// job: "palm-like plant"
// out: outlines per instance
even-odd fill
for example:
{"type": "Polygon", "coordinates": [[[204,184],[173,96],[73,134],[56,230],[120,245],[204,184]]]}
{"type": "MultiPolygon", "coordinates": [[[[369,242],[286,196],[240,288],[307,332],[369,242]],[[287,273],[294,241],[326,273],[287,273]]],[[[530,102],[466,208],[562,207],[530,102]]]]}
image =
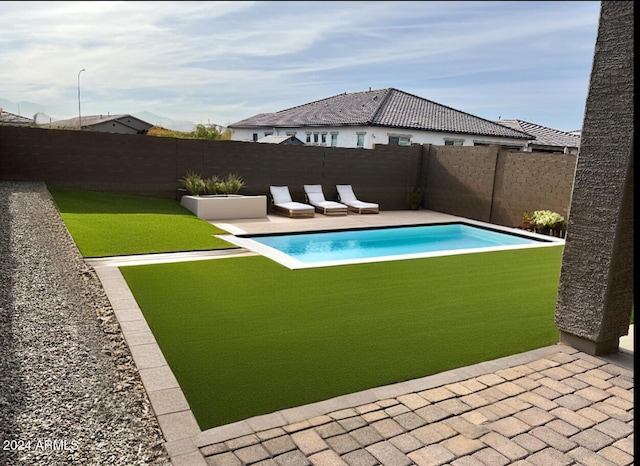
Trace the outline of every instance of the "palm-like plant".
{"type": "Polygon", "coordinates": [[[237,194],[240,190],[246,184],[242,177],[234,173],[230,173],[227,177],[222,183],[223,187],[223,192],[226,194],[237,194]]]}
{"type": "Polygon", "coordinates": [[[206,187],[205,182],[202,178],[201,175],[191,170],[189,170],[179,181],[184,187],[191,196],[197,196],[204,192],[206,187]]]}
{"type": "Polygon", "coordinates": [[[220,191],[219,183],[220,185],[220,179],[216,176],[212,176],[212,177],[204,180],[205,187],[204,189],[205,193],[210,194],[218,194],[220,191]]]}

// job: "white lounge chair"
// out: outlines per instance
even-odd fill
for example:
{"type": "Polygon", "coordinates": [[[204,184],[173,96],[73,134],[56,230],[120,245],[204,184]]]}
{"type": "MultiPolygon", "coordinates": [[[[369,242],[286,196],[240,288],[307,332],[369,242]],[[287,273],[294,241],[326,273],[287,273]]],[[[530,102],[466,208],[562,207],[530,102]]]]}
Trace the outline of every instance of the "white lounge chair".
{"type": "Polygon", "coordinates": [[[326,200],[321,185],[303,185],[308,203],[315,207],[316,211],[325,215],[347,215],[348,211],[347,205],[334,201],[326,200]]]}
{"type": "Polygon", "coordinates": [[[290,194],[288,186],[270,186],[270,190],[272,199],[272,210],[276,213],[292,218],[309,217],[315,217],[315,208],[310,205],[293,201],[290,194]]]}
{"type": "Polygon", "coordinates": [[[354,193],[351,185],[336,185],[340,202],[348,206],[349,211],[355,212],[359,214],[374,213],[379,213],[379,205],[376,203],[362,201],[357,198],[354,193]]]}

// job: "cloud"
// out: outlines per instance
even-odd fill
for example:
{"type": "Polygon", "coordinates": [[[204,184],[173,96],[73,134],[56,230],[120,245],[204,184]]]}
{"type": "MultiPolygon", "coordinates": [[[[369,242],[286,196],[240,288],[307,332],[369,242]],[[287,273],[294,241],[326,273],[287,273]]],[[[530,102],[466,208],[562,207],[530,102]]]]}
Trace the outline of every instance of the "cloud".
{"type": "MultiPolygon", "coordinates": [[[[275,111],[340,93],[391,86],[414,93],[418,90],[451,89],[442,95],[452,99],[441,103],[455,107],[462,102],[464,108],[492,108],[498,101],[530,106],[557,98],[561,88],[569,110],[559,110],[560,115],[573,123],[580,119],[587,92],[581,85],[572,89],[562,83],[588,80],[597,29],[599,2],[247,2],[4,2],[0,3],[0,80],[3,84],[0,97],[13,101],[28,100],[45,104],[50,114],[60,118],[74,116],[77,108],[78,70],[85,69],[80,78],[84,113],[132,113],[147,111],[181,119],[230,123],[264,111],[275,111]],[[528,95],[532,94],[527,82],[539,85],[538,99],[514,98],[519,87],[528,95]]],[[[433,99],[433,95],[417,93],[422,97],[433,99]]],[[[535,118],[538,107],[530,107],[535,118]]]]}

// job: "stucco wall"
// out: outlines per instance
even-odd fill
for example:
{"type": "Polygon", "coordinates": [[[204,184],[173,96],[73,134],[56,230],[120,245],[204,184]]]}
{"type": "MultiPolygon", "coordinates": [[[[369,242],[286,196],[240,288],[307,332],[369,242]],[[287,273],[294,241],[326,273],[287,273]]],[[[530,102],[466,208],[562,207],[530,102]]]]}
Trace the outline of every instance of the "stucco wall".
{"type": "Polygon", "coordinates": [[[633,302],[633,206],[634,60],[634,1],[601,2],[601,12],[583,128],[580,155],[577,163],[566,242],[563,258],[555,319],[562,340],[592,354],[601,354],[617,351],[619,337],[627,334],[633,302]]]}
{"type": "Polygon", "coordinates": [[[407,136],[411,138],[411,143],[422,144],[444,145],[447,139],[461,140],[464,146],[474,146],[475,142],[486,144],[497,144],[512,145],[521,147],[526,145],[527,141],[514,139],[473,135],[392,128],[370,126],[364,127],[355,126],[351,127],[329,127],[299,128],[245,129],[236,128],[232,129],[232,140],[248,142],[253,141],[253,134],[257,133],[258,139],[264,137],[266,132],[278,136],[283,136],[294,133],[297,138],[306,143],[306,132],[317,133],[325,133],[327,137],[326,144],[315,144],[312,136],[310,145],[327,147],[331,147],[331,132],[338,133],[337,140],[337,147],[350,148],[357,148],[357,134],[360,132],[364,133],[364,149],[372,149],[375,145],[388,144],[390,135],[399,136],[407,136]]]}

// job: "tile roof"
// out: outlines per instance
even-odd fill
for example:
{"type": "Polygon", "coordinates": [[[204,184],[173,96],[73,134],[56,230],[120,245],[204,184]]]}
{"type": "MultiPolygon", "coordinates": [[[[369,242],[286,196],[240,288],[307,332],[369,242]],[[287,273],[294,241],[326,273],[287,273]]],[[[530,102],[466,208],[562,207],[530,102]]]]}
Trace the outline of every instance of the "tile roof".
{"type": "Polygon", "coordinates": [[[555,146],[560,147],[579,148],[581,138],[579,134],[554,129],[517,119],[510,120],[500,120],[496,122],[516,130],[522,131],[535,136],[535,140],[532,144],[536,145],[555,146]]]}
{"type": "Polygon", "coordinates": [[[0,108],[0,124],[4,125],[19,126],[25,126],[30,125],[34,123],[33,119],[29,119],[29,118],[14,114],[10,112],[7,112],[0,108]]]}
{"type": "Polygon", "coordinates": [[[379,126],[408,129],[502,137],[531,140],[535,136],[437,103],[393,88],[382,89],[342,94],[272,113],[262,113],[229,125],[229,128],[331,126],[379,126]]]}
{"type": "MultiPolygon", "coordinates": [[[[89,115],[81,117],[83,127],[84,126],[89,126],[118,119],[127,116],[126,114],[118,114],[116,115],[89,115]]],[[[70,119],[58,120],[55,121],[50,124],[54,127],[78,127],[80,126],[79,122],[80,118],[79,117],[69,118],[70,119]]]]}

